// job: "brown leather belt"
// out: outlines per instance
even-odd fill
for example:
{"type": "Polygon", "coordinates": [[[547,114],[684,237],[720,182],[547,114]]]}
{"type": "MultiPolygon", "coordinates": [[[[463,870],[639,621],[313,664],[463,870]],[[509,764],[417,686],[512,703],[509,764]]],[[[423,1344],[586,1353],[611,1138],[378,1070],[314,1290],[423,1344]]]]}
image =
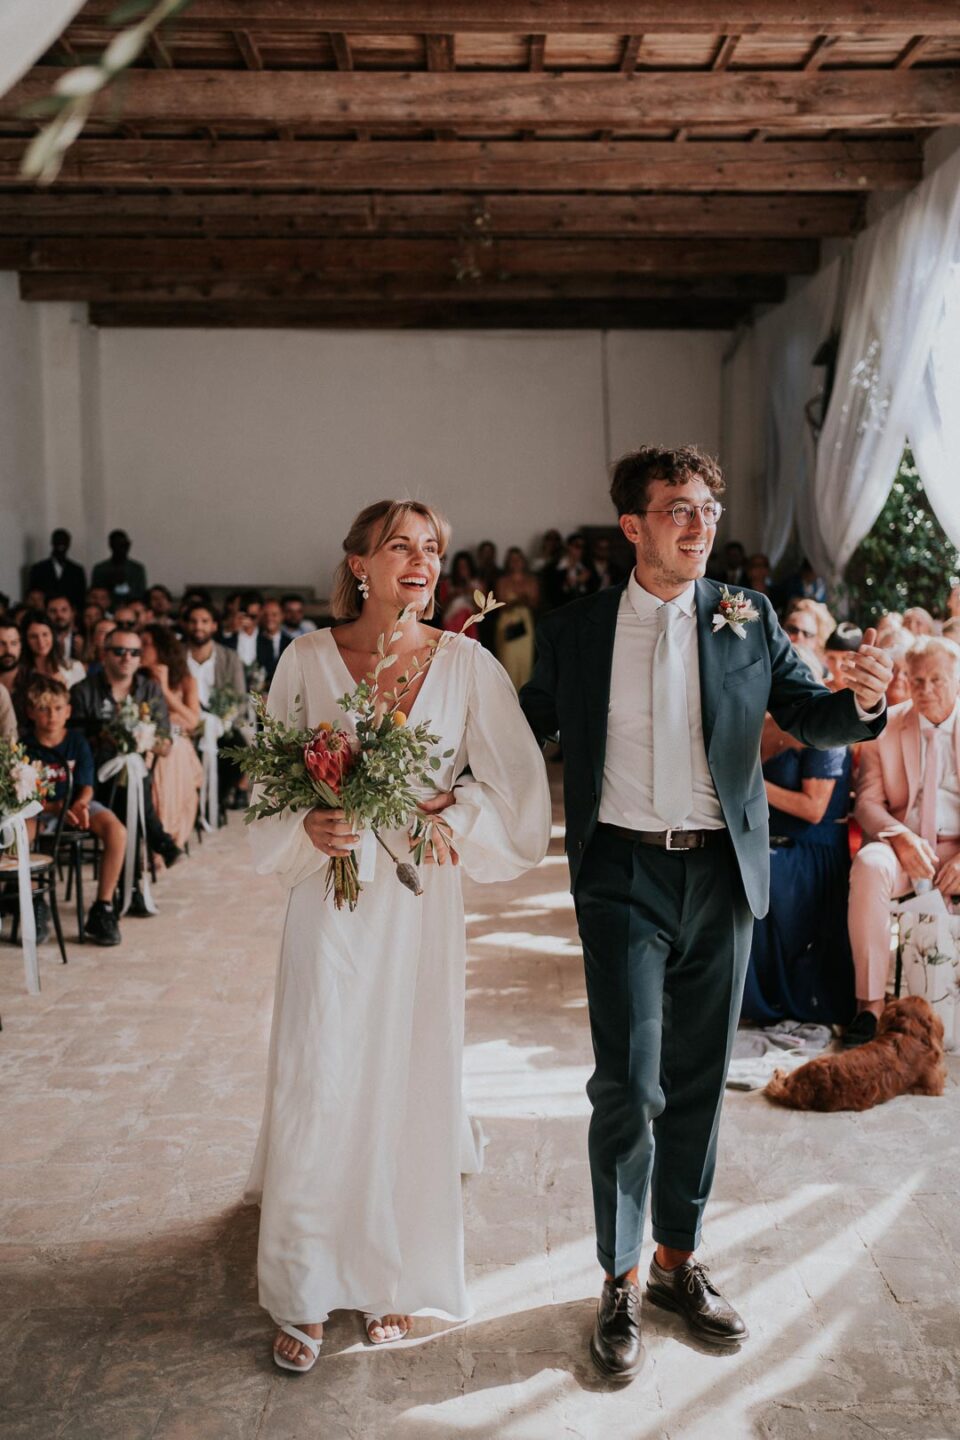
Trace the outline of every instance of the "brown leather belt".
{"type": "Polygon", "coordinates": [[[612,824],[599,822],[596,829],[613,834],[622,839],[675,852],[700,849],[713,842],[726,833],[725,829],[694,830],[670,829],[656,832],[638,831],[612,824]]]}

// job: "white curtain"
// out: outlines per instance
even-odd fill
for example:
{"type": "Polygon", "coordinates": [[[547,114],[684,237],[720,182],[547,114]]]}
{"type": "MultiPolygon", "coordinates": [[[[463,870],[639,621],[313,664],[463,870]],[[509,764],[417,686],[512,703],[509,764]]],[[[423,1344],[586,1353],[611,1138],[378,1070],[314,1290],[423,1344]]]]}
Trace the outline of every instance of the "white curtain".
{"type": "Polygon", "coordinates": [[[77,12],[82,8],[84,0],[0,0],[0,96],[6,93],[59,37],[77,12]]]}
{"type": "Polygon", "coordinates": [[[958,150],[900,204],[856,240],[844,314],[836,380],[817,455],[814,502],[823,548],[824,574],[836,581],[859,542],[868,534],[887,498],[908,433],[918,450],[917,463],[932,506],[954,543],[960,541],[957,426],[956,353],[948,309],[956,322],[955,274],[960,258],[960,154],[958,150]],[[952,366],[954,389],[948,394],[952,366]]]}
{"type": "Polygon", "coordinates": [[[825,370],[812,361],[836,322],[843,267],[838,259],[822,269],[796,295],[761,318],[756,325],[757,382],[767,393],[764,423],[764,492],[765,514],[763,548],[775,566],[785,551],[795,524],[804,553],[817,568],[825,559],[812,494],[814,459],[814,419],[818,420],[825,370]]]}

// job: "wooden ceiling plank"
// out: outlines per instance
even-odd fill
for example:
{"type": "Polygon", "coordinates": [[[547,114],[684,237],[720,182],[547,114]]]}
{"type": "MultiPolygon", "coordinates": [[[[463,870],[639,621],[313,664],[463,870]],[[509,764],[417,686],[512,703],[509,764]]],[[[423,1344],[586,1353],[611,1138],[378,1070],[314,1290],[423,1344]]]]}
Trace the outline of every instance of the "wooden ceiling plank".
{"type": "Polygon", "coordinates": [[[741,37],[737,33],[720,36],[717,49],[711,65],[712,71],[724,71],[729,67],[741,37]]]}
{"type": "Polygon", "coordinates": [[[231,31],[235,43],[248,70],[258,71],[263,69],[263,61],[255,40],[248,30],[240,30],[231,31]]]}
{"type": "Polygon", "coordinates": [[[906,69],[915,64],[922,56],[929,43],[931,37],[924,35],[914,35],[903,48],[894,62],[893,69],[906,69]]]}
{"type": "MultiPolygon", "coordinates": [[[[66,239],[0,240],[0,267],[34,272],[85,271],[96,273],[254,275],[264,277],[272,273],[347,274],[396,271],[445,274],[462,258],[463,244],[451,239],[378,237],[363,240],[334,238],[214,240],[66,239]]],[[[651,239],[521,238],[496,239],[488,248],[477,247],[476,267],[486,274],[607,274],[810,273],[819,263],[819,244],[813,239],[651,239]]]]}
{"type": "MultiPolygon", "coordinates": [[[[56,183],[58,194],[75,186],[112,186],[135,189],[170,187],[207,191],[214,187],[406,192],[450,188],[467,191],[573,192],[577,191],[866,192],[876,189],[908,190],[922,178],[922,150],[916,142],[899,140],[833,141],[703,142],[682,146],[664,142],[454,142],[412,141],[332,142],[222,141],[217,146],[200,141],[121,141],[81,139],[72,146],[56,183]]],[[[18,175],[23,152],[22,140],[0,140],[0,184],[32,190],[18,175]]]]}
{"type": "MultiPolygon", "coordinates": [[[[642,76],[503,73],[429,75],[421,72],[380,72],[326,73],[286,71],[130,71],[125,78],[122,117],[129,122],[158,126],[171,123],[370,127],[429,127],[560,130],[571,128],[633,130],[684,125],[781,128],[813,132],[831,127],[909,129],[960,123],[960,69],[940,68],[884,71],[882,85],[871,72],[645,72],[642,76]]],[[[24,105],[48,94],[50,77],[40,66],[0,100],[0,117],[15,119],[24,105]]]]}
{"type": "Polygon", "coordinates": [[[804,59],[802,67],[804,72],[811,73],[817,71],[829,57],[830,50],[836,45],[838,37],[834,35],[822,34],[816,37],[812,44],[808,53],[804,59]]]}
{"type": "Polygon", "coordinates": [[[529,57],[528,68],[531,73],[543,72],[544,66],[546,36],[543,32],[529,36],[529,57]]]}
{"type": "Polygon", "coordinates": [[[643,34],[628,34],[625,39],[620,64],[621,73],[629,75],[634,73],[640,60],[642,46],[644,38],[643,34]]]}
{"type": "Polygon", "coordinates": [[[372,234],[459,234],[482,213],[488,234],[683,236],[699,235],[795,238],[854,235],[864,223],[864,201],[860,196],[720,195],[497,195],[478,197],[468,193],[379,195],[373,217],[368,197],[349,193],[330,195],[274,194],[256,195],[78,195],[67,193],[0,193],[0,236],[184,235],[237,236],[372,234]]]}
{"type": "Polygon", "coordinates": [[[354,68],[352,50],[346,35],[341,31],[332,31],[329,37],[338,71],[343,72],[352,72],[354,68]]]}
{"type": "MultiPolygon", "coordinates": [[[[501,33],[568,33],[627,34],[633,31],[674,34],[716,33],[719,28],[748,35],[779,30],[792,36],[833,30],[851,35],[902,34],[911,29],[935,36],[960,34],[960,12],[954,0],[918,0],[906,7],[903,0],[724,0],[722,26],[718,21],[716,0],[685,0],[670,7],[657,0],[532,0],[428,0],[311,0],[192,0],[189,10],[176,18],[177,29],[233,29],[241,20],[244,28],[282,29],[289,32],[346,31],[353,34],[421,34],[426,32],[501,33]]],[[[82,21],[106,20],[116,7],[116,0],[89,0],[82,21]]]]}

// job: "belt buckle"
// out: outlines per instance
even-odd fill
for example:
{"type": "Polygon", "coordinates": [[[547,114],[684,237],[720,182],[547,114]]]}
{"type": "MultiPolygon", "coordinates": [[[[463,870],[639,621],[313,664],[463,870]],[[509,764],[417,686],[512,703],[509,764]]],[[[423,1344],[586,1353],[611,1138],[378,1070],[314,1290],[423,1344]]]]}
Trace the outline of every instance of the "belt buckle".
{"type": "Polygon", "coordinates": [[[668,851],[682,851],[689,847],[680,844],[674,846],[673,841],[674,832],[681,835],[684,833],[681,829],[675,832],[673,828],[668,828],[665,833],[665,849],[668,851]]]}

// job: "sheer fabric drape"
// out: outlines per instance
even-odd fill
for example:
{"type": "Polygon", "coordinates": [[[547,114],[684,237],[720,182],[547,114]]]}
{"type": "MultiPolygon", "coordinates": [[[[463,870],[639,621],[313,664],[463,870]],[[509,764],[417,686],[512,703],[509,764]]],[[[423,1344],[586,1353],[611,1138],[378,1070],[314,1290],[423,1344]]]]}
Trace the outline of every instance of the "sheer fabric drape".
{"type": "Polygon", "coordinates": [[[34,64],[57,39],[77,12],[82,8],[86,0],[4,0],[0,7],[0,95],[5,94],[34,64]]]}

